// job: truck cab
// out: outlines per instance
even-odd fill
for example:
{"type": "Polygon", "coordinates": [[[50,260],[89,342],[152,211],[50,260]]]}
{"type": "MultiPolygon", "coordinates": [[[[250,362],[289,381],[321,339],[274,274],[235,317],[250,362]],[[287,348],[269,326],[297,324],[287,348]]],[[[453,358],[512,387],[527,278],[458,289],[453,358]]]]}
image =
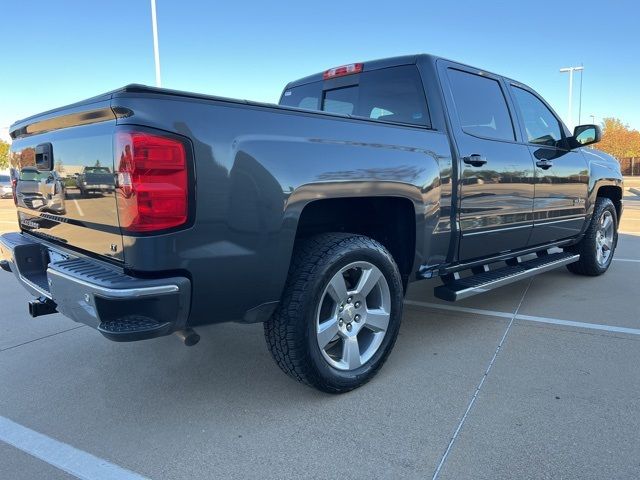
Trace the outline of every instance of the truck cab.
{"type": "MultiPolygon", "coordinates": [[[[430,55],[419,55],[342,66],[292,82],[284,90],[279,104],[398,124],[448,133],[452,162],[445,167],[451,170],[455,188],[440,193],[440,200],[450,215],[443,210],[438,222],[449,221],[454,228],[433,229],[448,232],[447,253],[438,258],[431,258],[416,268],[424,274],[441,272],[444,264],[475,264],[519,250],[535,250],[538,246],[555,244],[582,234],[588,225],[598,193],[612,199],[619,217],[622,207],[619,167],[616,160],[605,154],[582,148],[598,141],[601,135],[598,125],[584,125],[571,132],[547,102],[531,88],[520,82],[473,67],[430,55]],[[603,165],[611,171],[601,179],[603,165]]],[[[433,235],[430,231],[426,240],[433,255],[433,235]]]]}

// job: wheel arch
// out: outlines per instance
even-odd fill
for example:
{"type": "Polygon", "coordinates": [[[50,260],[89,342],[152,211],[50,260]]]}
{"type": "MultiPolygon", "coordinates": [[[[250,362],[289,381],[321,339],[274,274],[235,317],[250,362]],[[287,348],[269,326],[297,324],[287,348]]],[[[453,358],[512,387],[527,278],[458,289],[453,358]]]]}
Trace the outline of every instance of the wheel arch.
{"type": "Polygon", "coordinates": [[[614,205],[616,210],[616,216],[619,224],[622,211],[622,199],[623,193],[621,187],[617,185],[602,185],[597,189],[596,194],[596,198],[601,197],[610,199],[614,205]]]}
{"type": "Polygon", "coordinates": [[[619,171],[615,171],[609,165],[594,161],[591,161],[589,175],[589,195],[588,216],[591,216],[597,197],[603,197],[610,198],[616,207],[617,215],[619,218],[622,211],[623,179],[619,171]]]}
{"type": "Polygon", "coordinates": [[[379,242],[387,248],[398,265],[405,288],[414,271],[417,260],[416,247],[419,243],[419,230],[416,204],[415,200],[403,195],[388,195],[343,196],[315,199],[305,203],[300,210],[297,220],[295,237],[296,241],[320,233],[341,232],[365,235],[379,242]]]}

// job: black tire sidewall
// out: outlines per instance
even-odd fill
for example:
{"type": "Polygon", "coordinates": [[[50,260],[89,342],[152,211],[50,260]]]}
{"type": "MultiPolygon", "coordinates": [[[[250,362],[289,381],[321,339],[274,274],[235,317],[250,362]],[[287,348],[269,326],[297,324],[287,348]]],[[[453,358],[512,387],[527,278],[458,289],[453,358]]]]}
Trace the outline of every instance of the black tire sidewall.
{"type": "Polygon", "coordinates": [[[357,387],[372,377],[387,357],[395,342],[400,325],[403,303],[403,288],[397,267],[388,253],[384,254],[375,248],[351,248],[346,249],[324,264],[316,273],[314,285],[310,290],[304,313],[299,318],[305,322],[304,329],[304,338],[313,370],[315,375],[321,383],[327,383],[337,388],[344,389],[349,389],[357,387]],[[316,330],[316,320],[321,297],[329,281],[340,269],[349,264],[358,261],[365,261],[377,266],[385,277],[390,290],[391,310],[388,330],[379,348],[369,361],[357,369],[350,371],[339,370],[329,364],[324,357],[317,343],[316,330]]]}
{"type": "Polygon", "coordinates": [[[607,271],[613,259],[618,239],[617,224],[617,213],[613,204],[609,199],[603,199],[602,202],[598,207],[595,212],[597,216],[594,215],[594,222],[591,227],[593,230],[590,236],[590,243],[589,247],[592,255],[589,258],[595,268],[601,273],[603,273],[607,271]],[[597,260],[596,255],[596,245],[595,234],[599,228],[602,218],[607,211],[611,213],[614,224],[613,231],[614,231],[613,235],[612,250],[607,262],[605,265],[600,265],[597,260]]]}
{"type": "Polygon", "coordinates": [[[580,260],[575,264],[568,265],[568,268],[575,273],[591,276],[597,276],[605,273],[611,264],[617,244],[618,238],[618,221],[616,208],[611,200],[605,197],[598,197],[590,224],[582,240],[576,246],[569,249],[580,254],[580,260]],[[614,223],[614,231],[612,252],[606,264],[601,266],[597,260],[596,251],[596,236],[603,215],[607,211],[611,213],[614,223]]]}

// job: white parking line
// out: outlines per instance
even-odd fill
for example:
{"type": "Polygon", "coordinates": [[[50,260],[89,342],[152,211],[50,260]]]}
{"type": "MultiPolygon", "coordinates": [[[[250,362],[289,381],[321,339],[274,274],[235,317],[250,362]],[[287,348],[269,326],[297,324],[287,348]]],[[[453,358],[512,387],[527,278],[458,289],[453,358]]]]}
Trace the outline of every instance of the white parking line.
{"type": "Polygon", "coordinates": [[[73,199],[73,201],[77,209],[79,214],[84,217],[84,213],[82,209],[79,204],[79,202],[75,199],[73,199]]]}
{"type": "Polygon", "coordinates": [[[640,260],[635,259],[621,258],[615,258],[612,260],[616,261],[629,262],[640,263],[640,260]]]}
{"type": "Polygon", "coordinates": [[[13,446],[35,457],[80,479],[103,480],[147,480],[143,476],[99,458],[16,423],[0,415],[0,440],[13,446]]]}
{"type": "Polygon", "coordinates": [[[433,475],[432,480],[437,480],[440,472],[445,463],[450,452],[478,396],[486,379],[489,375],[491,370],[512,326],[532,282],[531,278],[526,288],[514,313],[509,315],[510,320],[504,333],[499,343],[498,344],[493,356],[472,397],[463,416],[456,429],[433,475]]]}
{"type": "MultiPolygon", "coordinates": [[[[587,329],[629,334],[634,335],[640,335],[640,329],[607,325],[603,324],[591,323],[557,319],[545,317],[526,315],[519,313],[514,316],[515,320],[519,320],[581,328],[587,329]]],[[[486,310],[450,305],[445,305],[434,303],[405,300],[405,304],[415,306],[468,313],[504,318],[512,318],[513,314],[504,312],[486,310]]]]}

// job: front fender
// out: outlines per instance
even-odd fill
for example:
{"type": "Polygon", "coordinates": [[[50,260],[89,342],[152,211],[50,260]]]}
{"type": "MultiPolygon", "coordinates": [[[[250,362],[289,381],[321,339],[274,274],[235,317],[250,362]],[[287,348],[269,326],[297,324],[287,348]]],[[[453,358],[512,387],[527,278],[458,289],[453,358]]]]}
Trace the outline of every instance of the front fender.
{"type": "Polygon", "coordinates": [[[589,189],[588,194],[588,204],[587,213],[589,217],[592,215],[599,189],[606,186],[612,186],[620,189],[622,193],[624,187],[623,182],[623,178],[619,168],[619,164],[615,165],[608,162],[591,161],[590,164],[589,189]]]}

